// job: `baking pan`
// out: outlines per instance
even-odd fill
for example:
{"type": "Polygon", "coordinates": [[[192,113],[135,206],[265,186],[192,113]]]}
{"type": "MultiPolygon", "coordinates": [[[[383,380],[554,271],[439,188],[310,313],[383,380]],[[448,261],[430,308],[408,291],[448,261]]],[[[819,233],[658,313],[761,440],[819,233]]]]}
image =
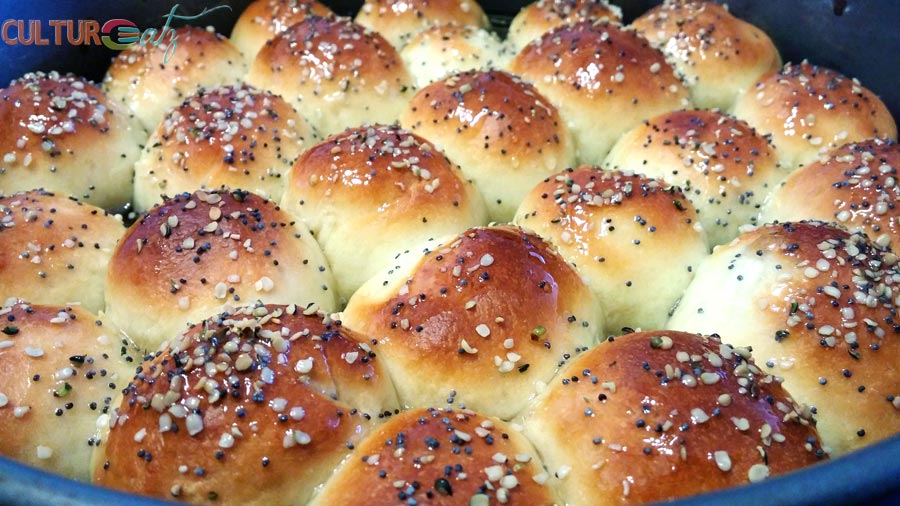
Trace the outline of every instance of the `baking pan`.
{"type": "MultiPolygon", "coordinates": [[[[777,45],[785,61],[799,61],[805,58],[856,78],[881,97],[896,119],[900,116],[900,0],[732,0],[727,2],[732,12],[765,30],[777,45]]],[[[840,458],[763,482],[666,503],[681,506],[722,505],[861,505],[883,506],[900,504],[900,439],[899,435],[840,458]]],[[[94,0],[0,1],[0,20],[27,20],[128,19],[141,28],[159,27],[175,4],[180,15],[195,15],[218,5],[229,6],[205,13],[196,24],[215,26],[220,33],[227,34],[249,0],[94,0]]],[[[129,495],[76,482],[13,462],[0,456],[0,504],[79,506],[106,504],[160,505],[168,502],[129,495]]],[[[35,70],[72,72],[100,81],[115,52],[103,46],[8,45],[0,41],[0,81],[3,85],[29,71],[35,70]]],[[[480,0],[498,31],[504,32],[511,19],[528,0],[480,0]]],[[[612,0],[622,7],[627,22],[659,2],[648,0],[612,0]]],[[[323,0],[337,12],[353,16],[361,4],[361,0],[323,0]]]]}

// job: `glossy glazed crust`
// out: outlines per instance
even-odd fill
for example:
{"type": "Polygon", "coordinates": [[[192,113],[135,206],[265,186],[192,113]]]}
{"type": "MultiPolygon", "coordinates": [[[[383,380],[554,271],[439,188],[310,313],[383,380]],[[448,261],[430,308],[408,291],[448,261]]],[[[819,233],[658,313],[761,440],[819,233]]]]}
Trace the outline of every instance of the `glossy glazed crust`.
{"type": "Polygon", "coordinates": [[[239,50],[222,35],[197,27],[185,26],[168,32],[157,46],[135,44],[116,55],[104,79],[103,86],[110,99],[135,115],[148,132],[153,132],[169,108],[178,106],[187,96],[193,94],[198,88],[240,83],[247,72],[247,65],[239,50]],[[174,48],[172,42],[175,38],[174,48]]]}
{"type": "Polygon", "coordinates": [[[61,75],[56,72],[44,73],[28,73],[0,91],[0,195],[41,188],[77,197],[99,207],[110,207],[127,202],[131,197],[132,166],[140,152],[139,144],[144,140],[144,133],[122,109],[111,104],[101,90],[88,80],[71,74],[61,75]]]}
{"type": "Polygon", "coordinates": [[[768,475],[782,474],[826,458],[818,443],[808,444],[807,438],[816,439],[816,431],[810,423],[808,410],[796,405],[777,381],[753,364],[746,349],[735,350],[715,339],[673,331],[652,331],[621,336],[600,345],[573,361],[538,400],[525,423],[525,432],[541,450],[550,471],[558,476],[561,494],[569,505],[638,504],[676,498],[747,483],[768,475]]]}
{"type": "Polygon", "coordinates": [[[433,142],[462,168],[464,174],[473,181],[485,198],[492,221],[506,222],[511,219],[520,201],[537,182],[551,173],[574,164],[574,144],[556,108],[531,85],[506,71],[492,70],[459,73],[421,89],[413,98],[400,120],[403,126],[433,142]]]}
{"type": "Polygon", "coordinates": [[[409,406],[441,405],[449,400],[484,413],[508,419],[522,409],[538,387],[552,377],[562,356],[593,345],[603,326],[595,300],[576,272],[542,240],[513,226],[476,228],[444,241],[438,241],[426,256],[417,252],[397,261],[397,266],[367,282],[352,298],[342,316],[346,325],[379,339],[374,349],[385,362],[403,403],[409,406]]]}
{"type": "Polygon", "coordinates": [[[202,88],[168,113],[149,140],[136,167],[135,208],[142,211],[162,202],[161,194],[173,195],[202,188],[214,189],[223,185],[250,191],[275,201],[281,201],[286,176],[293,162],[312,141],[312,128],[280,96],[245,85],[224,87],[202,88]]]}
{"type": "Polygon", "coordinates": [[[126,342],[111,328],[89,312],[79,307],[33,305],[12,299],[0,308],[0,405],[0,454],[77,480],[86,481],[91,477],[89,463],[95,438],[97,416],[106,413],[113,398],[126,386],[134,371],[126,342]]]}
{"type": "Polygon", "coordinates": [[[412,93],[413,81],[397,51],[381,36],[345,18],[324,18],[309,15],[271,40],[261,49],[252,65],[248,81],[255,86],[280,94],[324,136],[368,122],[390,123],[396,120],[412,93]]]}
{"type": "Polygon", "coordinates": [[[96,457],[93,478],[96,484],[148,495],[193,502],[215,501],[224,504],[305,504],[315,487],[324,481],[384,410],[397,409],[392,387],[372,353],[367,352],[363,337],[343,329],[324,315],[292,306],[256,306],[217,316],[191,330],[146,360],[109,420],[108,434],[96,457]],[[363,401],[370,410],[360,410],[355,401],[363,401]]]}
{"type": "Polygon", "coordinates": [[[459,24],[486,28],[490,26],[489,20],[479,4],[474,0],[366,0],[355,18],[356,22],[379,33],[399,50],[420,31],[429,26],[451,22],[459,24]]]}
{"type": "Polygon", "coordinates": [[[539,0],[522,8],[513,19],[509,27],[508,39],[516,50],[520,50],[534,40],[538,39],[546,32],[553,28],[567,24],[585,20],[605,20],[613,22],[621,22],[622,18],[621,9],[605,0],[539,0]]]}
{"type": "Polygon", "coordinates": [[[373,432],[360,444],[354,458],[345,462],[314,500],[313,505],[346,505],[396,504],[405,501],[438,506],[463,505],[484,499],[510,505],[551,505],[557,503],[549,487],[535,482],[545,475],[538,454],[524,437],[499,419],[483,416],[467,410],[444,410],[419,408],[396,415],[373,432]]]}
{"type": "Polygon", "coordinates": [[[690,0],[668,0],[635,19],[632,26],[655,46],[663,51],[688,84],[694,104],[700,108],[718,108],[729,111],[737,96],[749,87],[766,72],[777,70],[781,65],[781,59],[777,49],[769,37],[760,29],[730,14],[727,8],[713,2],[690,0]]]}
{"type": "Polygon", "coordinates": [[[110,260],[106,283],[107,315],[143,348],[153,351],[165,340],[173,338],[189,324],[199,322],[224,306],[239,306],[259,300],[275,303],[317,304],[325,310],[335,310],[333,279],[320,249],[306,228],[274,204],[251,193],[236,191],[197,192],[191,195],[181,194],[152,209],[125,232],[110,260]]]}
{"type": "Polygon", "coordinates": [[[687,91],[661,52],[651,47],[648,41],[633,31],[605,22],[587,20],[555,28],[526,46],[513,60],[509,69],[530,82],[559,109],[577,141],[579,162],[589,164],[600,164],[616,139],[627,130],[654,116],[690,105],[687,91]]]}
{"type": "Polygon", "coordinates": [[[825,157],[795,171],[771,196],[761,213],[761,222],[813,219],[836,223],[854,230],[861,230],[880,247],[887,248],[900,243],[900,213],[895,205],[900,197],[900,190],[895,182],[900,165],[900,147],[896,142],[882,139],[871,139],[855,143],[850,143],[828,153],[825,157]]]}
{"type": "Polygon", "coordinates": [[[418,33],[400,52],[406,66],[415,77],[417,86],[421,88],[455,73],[471,70],[485,70],[505,67],[513,55],[496,34],[475,26],[449,23],[430,27],[418,33]]]}
{"type": "Polygon", "coordinates": [[[705,110],[681,110],[658,116],[624,134],[614,146],[604,163],[606,169],[630,171],[665,180],[669,184],[678,185],[698,211],[698,217],[706,232],[710,246],[726,243],[737,236],[742,225],[755,224],[760,207],[768,195],[787,174],[777,164],[777,154],[766,138],[760,135],[745,122],[717,112],[705,110]]]}
{"type": "Polygon", "coordinates": [[[117,241],[125,231],[120,221],[99,208],[43,191],[39,190],[0,197],[0,302],[13,297],[39,304],[60,305],[77,302],[93,313],[103,309],[104,281],[108,262],[117,241]]]}
{"type": "Polygon", "coordinates": [[[249,4],[239,17],[229,38],[251,63],[265,43],[294,24],[301,21],[310,15],[326,17],[333,14],[327,6],[315,0],[255,0],[249,4]]]}
{"type": "Polygon", "coordinates": [[[441,237],[487,222],[487,214],[481,198],[472,184],[464,180],[461,170],[421,137],[396,126],[375,125],[350,129],[334,135],[305,152],[293,166],[282,207],[303,221],[315,235],[335,273],[341,296],[347,299],[366,281],[388,264],[398,253],[409,249],[430,238],[441,237]],[[360,252],[365,252],[366,262],[360,262],[360,252]]]}
{"type": "Polygon", "coordinates": [[[752,346],[759,365],[768,372],[783,377],[785,386],[797,400],[815,407],[822,441],[838,455],[900,432],[898,390],[900,343],[895,339],[900,327],[895,322],[895,293],[898,274],[896,254],[882,252],[861,234],[852,234],[820,223],[793,223],[767,226],[741,236],[732,243],[721,247],[699,268],[668,327],[718,333],[735,345],[752,346]],[[732,294],[726,299],[720,294],[732,294]]]}
{"type": "Polygon", "coordinates": [[[693,269],[706,255],[706,238],[696,219],[696,211],[681,191],[662,182],[637,175],[603,171],[586,166],[560,172],[536,186],[525,199],[516,214],[515,223],[533,231],[558,247],[561,255],[576,266],[599,297],[606,311],[608,331],[618,334],[623,327],[658,328],[664,324],[668,313],[690,281],[693,269]]]}
{"type": "Polygon", "coordinates": [[[822,154],[843,144],[875,137],[897,140],[897,126],[889,111],[881,100],[857,81],[826,68],[804,62],[797,64],[787,64],[779,70],[767,73],[737,99],[733,113],[756,128],[761,133],[770,135],[785,168],[793,168],[813,162],[822,154]]]}

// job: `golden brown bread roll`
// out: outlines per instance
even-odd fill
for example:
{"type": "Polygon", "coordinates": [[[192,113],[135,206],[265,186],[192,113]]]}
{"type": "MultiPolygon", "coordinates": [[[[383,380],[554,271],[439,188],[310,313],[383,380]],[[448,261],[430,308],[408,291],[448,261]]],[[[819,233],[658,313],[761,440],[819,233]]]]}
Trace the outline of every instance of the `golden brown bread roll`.
{"type": "Polygon", "coordinates": [[[358,447],[354,457],[346,460],[310,505],[328,506],[333,505],[427,504],[436,506],[494,504],[549,506],[558,503],[545,481],[546,476],[537,453],[527,439],[503,421],[467,410],[419,408],[395,416],[371,433],[358,447]]]}
{"type": "Polygon", "coordinates": [[[631,30],[603,21],[586,20],[555,28],[526,46],[512,61],[510,70],[533,83],[542,94],[558,108],[576,140],[579,163],[599,165],[620,135],[647,119],[660,114],[689,106],[688,92],[661,52],[651,47],[648,41],[631,30]]]}
{"type": "Polygon", "coordinates": [[[392,261],[397,254],[429,239],[446,236],[487,222],[487,213],[481,197],[470,182],[465,181],[459,168],[421,137],[396,126],[373,125],[350,129],[332,136],[309,150],[298,159],[291,172],[282,207],[303,221],[315,236],[334,272],[340,297],[346,301],[364,283],[392,261]]]}
{"type": "Polygon", "coordinates": [[[257,300],[273,303],[315,304],[327,312],[336,309],[333,279],[321,250],[305,226],[272,203],[254,194],[238,190],[223,190],[178,195],[153,208],[125,232],[110,260],[106,281],[106,307],[108,316],[143,349],[156,350],[163,341],[173,338],[190,323],[195,323],[224,308],[247,305],[257,300]]]}
{"type": "Polygon", "coordinates": [[[213,189],[223,185],[250,191],[275,201],[280,201],[288,172],[293,162],[313,140],[312,128],[280,96],[245,85],[200,89],[175,108],[170,110],[148,141],[135,168],[135,209],[143,211],[163,201],[161,195],[171,195],[200,188],[213,189]]]}
{"type": "Polygon", "coordinates": [[[898,271],[896,254],[882,252],[861,234],[854,234],[820,223],[789,223],[781,225],[769,225],[744,234],[728,245],[720,246],[699,268],[667,327],[720,333],[726,341],[737,346],[752,346],[758,365],[767,372],[784,378],[784,385],[798,402],[809,404],[817,413],[818,427],[823,443],[839,455],[900,432],[900,343],[897,339],[896,303],[898,271]]]}
{"type": "Polygon", "coordinates": [[[391,375],[403,405],[415,407],[451,404],[506,419],[516,414],[556,371],[561,358],[594,344],[604,327],[597,301],[576,272],[543,240],[512,225],[471,229],[459,235],[429,242],[424,256],[421,249],[402,254],[391,268],[371,279],[356,292],[341,317],[346,325],[378,340],[373,347],[391,375]]]}
{"type": "Polygon", "coordinates": [[[525,432],[540,452],[565,502],[571,506],[637,504],[667,500],[761,480],[827,459],[820,445],[807,408],[796,404],[773,376],[767,375],[750,359],[749,350],[722,343],[716,338],[671,331],[651,331],[616,337],[575,359],[537,400],[525,420],[525,432]]]}
{"type": "Polygon", "coordinates": [[[532,41],[538,39],[546,32],[553,28],[583,20],[605,20],[613,22],[622,22],[622,9],[616,5],[611,4],[606,0],[537,0],[521,9],[511,22],[507,38],[512,43],[514,50],[519,51],[532,41]]]}
{"type": "Polygon", "coordinates": [[[692,270],[707,254],[706,239],[694,208],[681,191],[660,181],[637,175],[603,171],[587,166],[560,172],[536,186],[525,199],[516,214],[515,223],[532,231],[558,247],[561,255],[576,266],[600,300],[606,311],[606,329],[616,333],[624,327],[659,328],[666,322],[667,315],[692,278],[692,270]]]}
{"type": "Polygon", "coordinates": [[[768,195],[786,174],[778,164],[777,154],[766,138],[760,135],[745,122],[718,112],[705,110],[683,110],[660,115],[627,132],[614,146],[603,164],[606,169],[635,172],[679,186],[698,212],[698,218],[705,230],[710,246],[726,243],[738,235],[741,225],[755,224],[760,207],[768,195]]]}
{"type": "Polygon", "coordinates": [[[773,143],[778,150],[782,165],[791,169],[810,163],[826,152],[846,143],[876,137],[897,139],[897,125],[881,99],[856,81],[827,68],[813,65],[805,61],[799,64],[788,63],[780,69],[766,73],[737,99],[733,110],[735,116],[746,121],[763,134],[770,134],[773,143]]]}
{"type": "Polygon", "coordinates": [[[491,220],[499,222],[509,222],[522,199],[533,186],[543,178],[574,163],[574,143],[556,108],[531,85],[503,70],[461,72],[421,89],[413,98],[401,119],[402,125],[432,142],[460,167],[465,175],[472,180],[485,199],[491,220]]]}
{"type": "Polygon", "coordinates": [[[119,103],[127,110],[134,114],[148,132],[156,128],[168,109],[176,106],[199,88],[240,83],[247,72],[247,64],[240,51],[223,36],[207,29],[185,26],[170,32],[159,46],[135,44],[118,54],[108,70],[103,82],[104,89],[112,101],[119,103]],[[172,37],[176,37],[174,48],[171,43],[172,37]]]}
{"type": "Polygon", "coordinates": [[[108,263],[117,241],[125,231],[121,221],[99,208],[41,190],[0,197],[0,302],[14,296],[38,304],[54,305],[79,304],[92,312],[99,312],[104,307],[104,282],[108,263]]]}
{"type": "Polygon", "coordinates": [[[896,245],[900,243],[900,212],[897,208],[900,192],[896,180],[900,164],[900,146],[894,141],[876,138],[848,144],[830,152],[822,158],[793,172],[770,196],[760,214],[760,222],[791,221],[810,219],[834,222],[854,230],[861,230],[880,247],[896,249],[896,245]]]}
{"type": "Polygon", "coordinates": [[[11,298],[0,307],[0,427],[0,454],[81,481],[89,481],[91,452],[96,439],[98,417],[108,411],[112,399],[127,385],[134,371],[127,342],[118,333],[89,312],[77,306],[35,305],[11,298]]]}
{"type": "Polygon", "coordinates": [[[406,66],[415,78],[417,86],[421,88],[454,73],[471,70],[485,70],[505,67],[513,55],[497,35],[483,28],[453,23],[446,23],[427,28],[414,37],[400,52],[406,66]]]}
{"type": "Polygon", "coordinates": [[[312,124],[323,137],[366,122],[390,123],[395,121],[412,95],[413,80],[398,53],[383,37],[345,18],[323,18],[316,16],[308,16],[275,37],[261,49],[251,67],[247,82],[281,95],[290,103],[312,124]]]}
{"type": "Polygon", "coordinates": [[[355,19],[357,23],[379,33],[399,50],[420,31],[431,26],[450,22],[484,28],[490,28],[489,20],[476,0],[365,0],[355,19]]]}
{"type": "Polygon", "coordinates": [[[252,62],[261,48],[271,39],[285,30],[292,25],[303,20],[309,15],[313,15],[325,17],[333,14],[329,8],[317,0],[255,0],[249,4],[241,14],[233,28],[230,38],[231,42],[242,52],[245,58],[252,62]]]}
{"type": "Polygon", "coordinates": [[[106,97],[99,88],[86,79],[69,74],[36,72],[27,74],[0,91],[0,195],[42,188],[60,193],[64,196],[72,195],[98,207],[113,207],[131,200],[133,165],[139,155],[145,133],[122,108],[106,97]]]}
{"type": "Polygon", "coordinates": [[[730,14],[725,6],[710,1],[684,0],[667,0],[633,21],[632,26],[665,54],[676,69],[683,77],[691,93],[692,102],[699,108],[717,108],[729,110],[738,96],[766,72],[776,70],[782,65],[779,52],[769,37],[760,29],[730,14]]]}
{"type": "Polygon", "coordinates": [[[221,314],[195,326],[145,361],[116,408],[110,414],[94,458],[93,481],[97,484],[142,494],[197,503],[278,505],[305,504],[316,486],[322,483],[382,414],[397,409],[394,389],[362,336],[348,331],[324,315],[293,306],[256,305],[221,314]]]}

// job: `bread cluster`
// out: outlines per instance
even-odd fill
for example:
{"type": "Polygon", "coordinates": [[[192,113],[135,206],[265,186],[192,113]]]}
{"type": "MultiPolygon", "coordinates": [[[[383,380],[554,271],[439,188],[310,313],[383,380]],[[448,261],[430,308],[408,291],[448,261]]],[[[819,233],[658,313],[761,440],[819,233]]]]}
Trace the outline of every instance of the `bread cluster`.
{"type": "Polygon", "coordinates": [[[772,39],[716,2],[667,0],[632,21],[607,0],[540,0],[524,7],[501,38],[476,0],[366,0],[353,18],[338,4],[308,0],[254,0],[232,27],[179,27],[156,45],[139,43],[117,55],[99,85],[72,74],[30,72],[0,90],[0,453],[73,479],[159,499],[212,504],[609,505],[657,502],[749,484],[828,460],[900,433],[900,380],[897,313],[900,297],[897,126],[883,102],[856,80],[813,62],[783,62],[772,39]]]}

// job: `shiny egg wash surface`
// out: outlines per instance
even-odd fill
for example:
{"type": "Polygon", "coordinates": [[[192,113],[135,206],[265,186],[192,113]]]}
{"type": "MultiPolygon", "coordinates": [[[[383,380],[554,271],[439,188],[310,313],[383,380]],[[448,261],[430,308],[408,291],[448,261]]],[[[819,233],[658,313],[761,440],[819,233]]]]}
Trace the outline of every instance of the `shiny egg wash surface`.
{"type": "Polygon", "coordinates": [[[632,172],[661,179],[680,188],[698,211],[697,219],[703,225],[710,247],[728,242],[739,234],[740,227],[749,224],[755,225],[761,205],[786,174],[778,164],[778,156],[768,139],[758,133],[745,122],[715,111],[697,110],[681,110],[657,116],[626,133],[616,143],[604,163],[604,168],[632,172]]]}
{"type": "Polygon", "coordinates": [[[394,379],[401,400],[406,406],[462,405],[488,415],[508,419],[521,410],[540,387],[552,377],[562,360],[595,344],[603,326],[601,313],[594,297],[575,270],[539,237],[511,225],[471,229],[438,243],[424,255],[416,253],[403,260],[384,277],[378,275],[356,292],[342,315],[345,324],[379,339],[376,349],[394,379]]]}
{"type": "Polygon", "coordinates": [[[796,401],[811,405],[818,421],[817,427],[823,442],[837,456],[900,432],[900,351],[900,324],[897,320],[897,285],[900,280],[897,255],[877,246],[863,235],[818,222],[802,222],[768,225],[746,233],[728,245],[718,248],[699,268],[667,327],[677,329],[693,329],[699,332],[718,332],[735,346],[751,346],[762,370],[780,376],[796,401]]]}
{"type": "Polygon", "coordinates": [[[321,246],[335,274],[341,299],[347,300],[365,282],[390,263],[399,252],[412,249],[428,239],[457,233],[470,227],[486,224],[488,220],[486,209],[474,185],[465,179],[461,169],[423,137],[396,126],[375,124],[351,128],[330,137],[306,151],[295,163],[290,175],[282,207],[307,224],[321,246]],[[360,262],[361,251],[366,261],[360,262]]]}
{"type": "Polygon", "coordinates": [[[325,480],[378,418],[397,409],[393,389],[364,339],[323,314],[299,306],[254,305],[219,315],[193,327],[162,350],[147,356],[116,410],[110,411],[105,438],[95,458],[93,480],[97,484],[154,496],[193,502],[214,502],[220,504],[301,504],[307,502],[315,487],[325,480]],[[253,474],[253,484],[235,477],[239,471],[253,474]]]}
{"type": "Polygon", "coordinates": [[[707,254],[706,238],[694,207],[679,188],[671,186],[663,181],[628,172],[604,171],[587,165],[559,172],[533,188],[516,213],[515,224],[532,230],[558,248],[560,255],[577,267],[605,308],[606,330],[617,334],[623,327],[660,328],[665,324],[666,316],[690,281],[694,268],[707,254]]]}
{"type": "Polygon", "coordinates": [[[770,135],[784,166],[791,169],[813,162],[828,151],[849,142],[879,137],[897,140],[897,125],[883,102],[856,79],[845,76],[833,70],[803,61],[798,64],[788,63],[780,69],[766,73],[737,99],[734,109],[735,116],[745,120],[762,134],[770,135]]]}
{"type": "Polygon", "coordinates": [[[0,194],[43,189],[73,196],[98,207],[110,207],[123,204],[130,199],[132,181],[131,170],[146,134],[129,116],[129,112],[104,95],[101,89],[86,79],[70,74],[36,72],[27,74],[0,90],[0,194]]]}
{"type": "Polygon", "coordinates": [[[447,506],[460,505],[486,506],[493,504],[547,506],[558,504],[537,452],[518,430],[506,422],[463,409],[417,408],[393,417],[370,435],[360,444],[354,457],[345,462],[312,502],[310,506],[417,505],[447,506]]]}
{"type": "Polygon", "coordinates": [[[572,506],[634,504],[666,500],[753,482],[821,461],[828,457],[820,446],[808,408],[797,405],[774,377],[764,373],[751,359],[749,349],[732,347],[716,338],[672,331],[649,331],[615,337],[576,358],[556,378],[525,415],[525,433],[540,450],[549,472],[557,478],[563,501],[572,506]]]}
{"type": "Polygon", "coordinates": [[[11,298],[0,309],[0,433],[0,454],[67,477],[83,481],[89,480],[91,452],[98,440],[96,436],[98,417],[109,412],[115,398],[133,376],[134,368],[133,350],[128,341],[113,328],[79,306],[35,305],[11,298]]]}
{"type": "Polygon", "coordinates": [[[821,159],[793,172],[772,195],[761,213],[761,222],[790,221],[813,219],[836,223],[852,230],[861,230],[880,247],[895,249],[900,242],[900,210],[897,205],[900,195],[897,178],[900,167],[900,145],[890,140],[876,138],[848,144],[830,152],[821,159]]]}
{"type": "Polygon", "coordinates": [[[318,245],[304,226],[271,202],[250,192],[224,189],[180,194],[153,208],[129,228],[119,242],[110,262],[106,280],[106,307],[108,316],[143,349],[155,351],[164,340],[173,338],[190,323],[198,322],[226,307],[238,307],[258,300],[275,303],[315,304],[324,310],[335,310],[335,297],[331,272],[318,245]]]}
{"type": "Polygon", "coordinates": [[[201,88],[178,106],[170,110],[147,142],[140,159],[135,167],[135,208],[143,211],[163,201],[162,195],[174,195],[199,189],[215,189],[223,185],[252,192],[279,202],[285,185],[284,179],[293,162],[313,139],[313,129],[280,96],[245,85],[201,88]]]}
{"type": "Polygon", "coordinates": [[[535,184],[551,173],[574,164],[575,160],[574,142],[558,111],[533,85],[510,73],[498,70],[459,72],[423,88],[413,97],[400,120],[404,127],[434,142],[453,161],[459,164],[464,174],[471,179],[484,197],[492,220],[499,222],[509,222],[522,199],[535,184]]]}

